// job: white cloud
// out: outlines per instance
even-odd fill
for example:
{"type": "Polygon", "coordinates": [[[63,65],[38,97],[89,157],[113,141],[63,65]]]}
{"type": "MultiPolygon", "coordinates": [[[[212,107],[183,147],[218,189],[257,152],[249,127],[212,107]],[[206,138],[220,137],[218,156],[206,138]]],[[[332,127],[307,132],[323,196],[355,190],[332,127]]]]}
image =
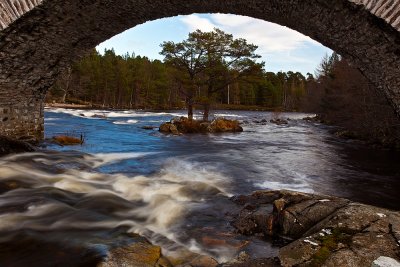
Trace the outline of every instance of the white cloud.
{"type": "Polygon", "coordinates": [[[192,31],[196,29],[200,29],[204,31],[209,31],[216,27],[221,29],[226,32],[233,34],[237,38],[243,38],[259,46],[258,53],[262,55],[279,52],[288,52],[303,47],[308,44],[320,44],[310,38],[300,33],[285,27],[276,24],[261,20],[248,17],[228,14],[213,14],[206,16],[202,16],[194,13],[193,15],[181,17],[181,21],[192,31]]]}
{"type": "Polygon", "coordinates": [[[233,34],[235,38],[243,38],[259,46],[257,53],[263,57],[259,60],[266,61],[266,70],[271,71],[286,71],[290,70],[305,73],[309,72],[313,73],[315,68],[320,62],[323,56],[331,51],[327,48],[307,37],[297,32],[282,26],[264,21],[243,16],[230,15],[224,14],[193,14],[188,16],[181,16],[168,18],[152,21],[136,27],[118,35],[97,47],[98,50],[102,52],[106,48],[114,48],[117,54],[124,55],[128,50],[130,54],[134,51],[138,55],[147,56],[153,59],[163,59],[159,54],[160,48],[159,44],[165,41],[172,41],[179,42],[187,38],[187,34],[197,29],[204,31],[211,31],[216,27],[233,34]]]}
{"type": "Polygon", "coordinates": [[[211,22],[208,18],[201,17],[195,14],[191,14],[193,15],[189,15],[180,17],[180,19],[188,28],[191,32],[196,30],[199,29],[203,31],[211,31],[217,26],[211,22]]]}

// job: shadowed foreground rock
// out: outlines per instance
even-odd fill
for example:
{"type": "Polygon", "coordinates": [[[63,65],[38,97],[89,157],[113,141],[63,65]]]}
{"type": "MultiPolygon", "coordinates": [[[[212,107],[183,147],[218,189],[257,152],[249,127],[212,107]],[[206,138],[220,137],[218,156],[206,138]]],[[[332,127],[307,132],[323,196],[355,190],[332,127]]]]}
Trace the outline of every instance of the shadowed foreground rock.
{"type": "Polygon", "coordinates": [[[294,239],[291,243],[280,249],[279,258],[281,266],[371,266],[379,263],[378,258],[387,257],[398,264],[389,266],[399,266],[400,252],[400,212],[394,211],[353,202],[340,198],[285,191],[260,191],[248,196],[236,196],[232,200],[244,207],[233,224],[240,233],[247,234],[282,235],[294,239]]]}
{"type": "Polygon", "coordinates": [[[10,154],[27,152],[31,152],[35,151],[34,147],[28,143],[27,142],[15,140],[4,136],[0,136],[0,157],[3,156],[10,154]]]}

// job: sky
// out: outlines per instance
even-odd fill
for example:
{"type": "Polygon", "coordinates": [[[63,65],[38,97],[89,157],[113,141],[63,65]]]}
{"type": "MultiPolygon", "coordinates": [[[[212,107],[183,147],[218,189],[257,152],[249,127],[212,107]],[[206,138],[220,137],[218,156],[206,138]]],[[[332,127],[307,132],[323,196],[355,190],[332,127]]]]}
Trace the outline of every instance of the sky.
{"type": "Polygon", "coordinates": [[[128,53],[142,56],[146,56],[151,59],[164,59],[159,53],[161,51],[160,44],[165,41],[170,41],[179,42],[187,38],[189,33],[197,29],[204,31],[210,31],[217,28],[231,34],[236,38],[244,38],[249,42],[258,46],[256,53],[262,56],[260,60],[265,62],[265,69],[272,72],[285,71],[298,71],[304,74],[309,73],[314,73],[324,55],[332,53],[330,49],[302,34],[283,26],[261,20],[243,16],[224,14],[193,14],[186,16],[180,16],[156,20],[139,25],[111,38],[97,46],[97,50],[101,53],[106,49],[114,49],[117,54],[122,55],[128,53]]]}

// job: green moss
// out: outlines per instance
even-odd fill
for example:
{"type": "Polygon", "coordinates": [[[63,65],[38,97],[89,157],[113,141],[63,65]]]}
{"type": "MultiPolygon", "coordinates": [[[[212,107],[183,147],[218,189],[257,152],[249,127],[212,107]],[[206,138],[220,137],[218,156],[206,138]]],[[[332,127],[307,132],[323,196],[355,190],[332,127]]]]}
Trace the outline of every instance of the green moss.
{"type": "Polygon", "coordinates": [[[330,249],[326,247],[322,246],[313,256],[311,266],[320,266],[327,260],[331,253],[330,249]]]}
{"type": "Polygon", "coordinates": [[[345,233],[341,230],[338,228],[336,228],[332,230],[332,234],[330,235],[321,236],[317,238],[321,243],[321,248],[313,255],[312,260],[310,264],[311,267],[315,267],[322,266],[325,261],[329,258],[333,251],[337,249],[339,243],[341,243],[347,245],[351,242],[351,236],[345,233]]]}

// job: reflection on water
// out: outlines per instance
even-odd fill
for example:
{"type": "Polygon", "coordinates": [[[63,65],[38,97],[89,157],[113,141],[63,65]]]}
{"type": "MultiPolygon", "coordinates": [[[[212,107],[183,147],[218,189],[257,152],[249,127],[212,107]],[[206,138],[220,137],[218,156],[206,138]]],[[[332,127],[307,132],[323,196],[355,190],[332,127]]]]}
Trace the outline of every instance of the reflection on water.
{"type": "Polygon", "coordinates": [[[245,132],[240,134],[210,135],[167,136],[154,131],[143,130],[142,126],[155,126],[182,113],[151,113],[131,111],[90,111],[53,109],[46,112],[46,136],[51,136],[61,133],[84,134],[86,143],[82,146],[72,148],[50,145],[42,152],[11,156],[0,159],[0,225],[1,241],[14,238],[16,234],[28,231],[45,232],[47,240],[65,241],[67,231],[69,241],[88,242],[99,235],[110,236],[110,231],[122,228],[129,232],[138,233],[161,245],[166,252],[173,254],[183,248],[215,256],[222,261],[232,258],[241,250],[247,250],[254,256],[267,256],[276,254],[277,249],[261,239],[237,237],[227,221],[236,208],[228,198],[234,194],[245,194],[258,189],[289,189],[306,192],[323,193],[346,197],[354,200],[400,210],[400,201],[397,193],[400,188],[400,176],[396,165],[400,154],[363,148],[353,142],[344,142],[331,136],[328,127],[301,121],[306,114],[280,114],[291,119],[288,126],[279,126],[269,123],[264,124],[252,122],[272,118],[272,113],[252,112],[217,112],[219,116],[230,116],[243,121],[245,132]]]}

